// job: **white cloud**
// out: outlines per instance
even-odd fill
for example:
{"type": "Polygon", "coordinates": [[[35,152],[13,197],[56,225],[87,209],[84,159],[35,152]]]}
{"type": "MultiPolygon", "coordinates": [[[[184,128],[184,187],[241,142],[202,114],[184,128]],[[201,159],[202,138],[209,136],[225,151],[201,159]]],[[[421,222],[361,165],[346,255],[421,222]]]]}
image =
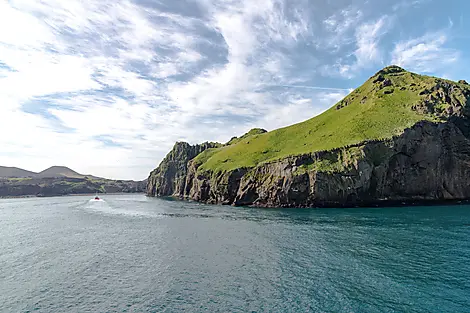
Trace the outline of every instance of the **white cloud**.
{"type": "Polygon", "coordinates": [[[354,30],[355,26],[359,24],[364,15],[361,10],[352,6],[346,8],[335,13],[323,21],[324,28],[331,34],[321,41],[320,45],[327,47],[329,49],[334,49],[338,50],[343,46],[347,44],[351,43],[355,40],[349,35],[350,31],[354,30]]]}
{"type": "Polygon", "coordinates": [[[272,130],[289,125],[301,122],[320,114],[331,107],[335,103],[346,96],[350,92],[346,91],[330,91],[326,92],[317,92],[313,93],[311,98],[307,98],[296,96],[288,96],[287,103],[275,110],[270,111],[259,123],[264,129],[272,130]]]}
{"type": "Polygon", "coordinates": [[[382,53],[379,47],[379,42],[381,38],[387,30],[385,26],[386,26],[386,17],[383,17],[372,23],[366,24],[361,25],[357,31],[356,35],[357,41],[357,50],[355,51],[356,63],[358,67],[365,67],[369,64],[374,63],[381,60],[382,56],[382,53]]]}
{"type": "Polygon", "coordinates": [[[27,99],[36,96],[46,95],[55,93],[72,92],[99,88],[99,84],[92,79],[93,70],[85,58],[74,56],[58,56],[52,57],[40,52],[34,52],[26,53],[18,52],[14,55],[10,55],[8,50],[5,54],[1,53],[2,49],[0,47],[0,53],[3,61],[16,71],[7,73],[0,81],[0,93],[1,97],[9,96],[21,99],[27,99]]]}
{"type": "Polygon", "coordinates": [[[392,53],[392,63],[403,67],[412,71],[431,73],[441,70],[448,70],[448,66],[457,62],[460,55],[459,51],[451,48],[446,48],[445,45],[448,40],[447,35],[442,31],[425,34],[421,37],[397,43],[392,53]]]}
{"type": "MultiPolygon", "coordinates": [[[[343,77],[352,77],[355,72],[381,62],[384,55],[380,42],[390,25],[387,17],[364,20],[363,8],[349,6],[339,10],[322,23],[322,30],[316,29],[315,13],[308,0],[263,0],[259,1],[205,0],[187,2],[189,17],[182,11],[176,11],[175,1],[146,2],[146,7],[135,0],[44,0],[38,1],[12,0],[0,2],[0,131],[10,135],[0,137],[0,165],[18,166],[36,171],[55,164],[70,166],[80,172],[115,178],[144,179],[177,140],[185,140],[193,143],[209,140],[225,141],[253,127],[273,128],[299,122],[321,112],[345,95],[348,91],[326,87],[343,87],[329,81],[319,82],[316,71],[336,57],[337,65],[328,67],[343,77]],[[328,62],[320,63],[322,54],[329,56],[328,62]]],[[[408,57],[418,58],[425,66],[433,47],[442,48],[444,43],[427,39],[427,53],[419,43],[405,42],[396,48],[394,54],[399,62],[407,62],[408,57]]]]}
{"type": "Polygon", "coordinates": [[[406,1],[401,1],[392,6],[392,10],[395,11],[405,11],[410,9],[410,7],[416,8],[417,7],[421,6],[421,5],[429,2],[433,0],[404,0],[406,1]]]}
{"type": "Polygon", "coordinates": [[[351,54],[351,58],[347,58],[347,60],[340,59],[335,65],[324,67],[323,72],[329,75],[333,74],[348,78],[354,77],[358,71],[371,67],[378,63],[382,63],[384,56],[383,52],[380,46],[380,42],[389,29],[391,22],[390,18],[387,16],[382,16],[382,17],[372,22],[363,23],[356,28],[355,33],[355,49],[351,54]]]}
{"type": "MultiPolygon", "coordinates": [[[[14,1],[0,4],[0,62],[8,67],[0,69],[1,132],[11,134],[1,138],[2,152],[0,156],[0,163],[36,170],[55,164],[65,164],[83,172],[99,163],[100,169],[95,175],[106,172],[109,177],[144,178],[150,169],[148,163],[143,165],[141,169],[131,173],[125,169],[134,165],[141,155],[149,156],[146,147],[148,142],[141,138],[149,138],[148,124],[157,119],[150,118],[165,110],[154,110],[154,101],[163,98],[157,94],[160,86],[129,66],[133,60],[149,64],[162,58],[153,51],[155,46],[175,50],[178,57],[173,60],[180,70],[183,63],[198,62],[202,57],[191,47],[193,40],[168,24],[153,25],[149,17],[158,13],[141,7],[129,1],[59,1],[49,0],[40,2],[14,1]],[[115,95],[104,98],[94,93],[113,92],[103,88],[116,88],[124,90],[132,100],[115,95]],[[63,133],[63,129],[57,127],[57,122],[39,115],[40,111],[54,115],[64,126],[73,129],[73,133],[63,133]],[[99,135],[114,140],[118,146],[105,146],[98,140],[99,135]],[[44,109],[37,105],[48,106],[40,98],[47,95],[49,101],[61,107],[44,109]],[[28,109],[39,114],[24,113],[21,108],[28,100],[33,106],[28,109]],[[16,131],[12,132],[16,125],[24,125],[16,131]],[[116,172],[116,166],[121,166],[120,172],[116,172]],[[84,93],[89,95],[83,96],[75,93],[84,93]]],[[[166,16],[174,24],[178,16],[166,16]]],[[[167,137],[160,140],[172,140],[167,137]]]]}

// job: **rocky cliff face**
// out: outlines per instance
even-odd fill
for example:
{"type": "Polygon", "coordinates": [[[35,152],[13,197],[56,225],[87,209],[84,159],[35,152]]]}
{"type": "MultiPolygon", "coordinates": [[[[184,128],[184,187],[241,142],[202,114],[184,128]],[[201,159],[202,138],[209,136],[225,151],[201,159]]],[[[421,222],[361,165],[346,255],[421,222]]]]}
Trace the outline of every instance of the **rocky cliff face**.
{"type": "Polygon", "coordinates": [[[155,170],[151,172],[147,181],[147,195],[152,196],[166,196],[179,195],[183,194],[184,185],[185,185],[188,163],[191,160],[199,154],[210,148],[216,148],[221,146],[221,144],[208,142],[192,146],[185,142],[179,142],[174,145],[172,150],[155,170]]]}
{"type": "Polygon", "coordinates": [[[198,173],[196,165],[190,164],[185,186],[180,197],[213,204],[250,205],[262,207],[309,207],[369,205],[385,201],[392,202],[406,202],[436,200],[454,200],[470,198],[470,183],[467,179],[470,175],[470,140],[468,136],[468,122],[460,120],[446,123],[421,122],[406,130],[403,135],[386,141],[374,141],[326,152],[320,152],[288,158],[258,166],[252,169],[242,169],[216,174],[208,172],[198,173]]]}
{"type": "MultiPolygon", "coordinates": [[[[380,71],[365,84],[333,107],[337,115],[348,109],[359,117],[350,126],[364,134],[361,142],[324,151],[313,150],[275,159],[266,159],[254,163],[244,162],[240,155],[261,159],[264,153],[274,153],[286,144],[278,138],[287,132],[302,139],[298,134],[314,139],[320,127],[329,127],[325,123],[318,125],[314,123],[302,124],[303,128],[313,126],[308,132],[301,128],[286,128],[275,137],[260,131],[248,140],[234,138],[230,146],[196,156],[208,148],[178,144],[149,178],[148,196],[171,195],[210,204],[268,207],[330,207],[404,203],[470,199],[470,89],[465,82],[454,83],[450,81],[409,73],[398,67],[392,66],[380,71]],[[388,114],[398,131],[393,136],[388,134],[380,139],[368,140],[367,128],[362,125],[392,125],[382,114],[388,114]],[[360,111],[361,106],[368,106],[369,110],[382,113],[362,118],[368,111],[360,111]],[[236,166],[223,166],[224,162],[235,162],[236,166]],[[218,156],[218,161],[206,166],[218,156]]],[[[335,140],[334,135],[346,134],[330,127],[331,133],[323,132],[324,140],[335,140]]],[[[295,152],[302,150],[291,144],[295,152]]],[[[304,141],[303,147],[310,142],[304,141]]]]}

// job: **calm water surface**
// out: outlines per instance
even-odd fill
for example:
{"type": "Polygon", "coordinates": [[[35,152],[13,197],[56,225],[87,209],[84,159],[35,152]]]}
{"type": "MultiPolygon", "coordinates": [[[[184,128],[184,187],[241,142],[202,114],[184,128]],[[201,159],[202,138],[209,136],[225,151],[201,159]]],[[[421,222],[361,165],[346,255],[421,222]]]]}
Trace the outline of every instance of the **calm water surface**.
{"type": "Polygon", "coordinates": [[[91,202],[89,197],[76,197],[0,200],[0,312],[323,312],[470,312],[470,206],[363,209],[267,210],[213,206],[146,198],[140,195],[128,196],[106,196],[104,202],[91,202]]]}

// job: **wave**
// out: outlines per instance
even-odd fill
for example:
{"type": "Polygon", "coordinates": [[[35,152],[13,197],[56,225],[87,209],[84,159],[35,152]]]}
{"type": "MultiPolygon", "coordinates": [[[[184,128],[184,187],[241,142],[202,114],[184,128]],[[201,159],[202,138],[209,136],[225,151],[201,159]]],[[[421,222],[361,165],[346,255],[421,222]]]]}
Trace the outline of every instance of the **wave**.
{"type": "Polygon", "coordinates": [[[92,199],[87,202],[84,208],[86,211],[103,215],[116,215],[132,217],[140,217],[157,218],[161,218],[163,215],[156,213],[152,212],[148,212],[123,208],[118,208],[114,207],[108,203],[104,199],[96,200],[92,199]]]}

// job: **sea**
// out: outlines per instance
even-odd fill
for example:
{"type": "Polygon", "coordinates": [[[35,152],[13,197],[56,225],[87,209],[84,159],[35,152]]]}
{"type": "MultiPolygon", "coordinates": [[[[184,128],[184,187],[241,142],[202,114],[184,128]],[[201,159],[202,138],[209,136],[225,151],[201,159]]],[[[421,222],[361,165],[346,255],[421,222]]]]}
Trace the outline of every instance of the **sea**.
{"type": "Polygon", "coordinates": [[[0,312],[280,312],[470,312],[470,207],[465,205],[420,207],[327,209],[266,209],[203,205],[198,203],[148,198],[143,195],[104,195],[102,201],[93,201],[91,196],[14,199],[0,199],[0,312]]]}

